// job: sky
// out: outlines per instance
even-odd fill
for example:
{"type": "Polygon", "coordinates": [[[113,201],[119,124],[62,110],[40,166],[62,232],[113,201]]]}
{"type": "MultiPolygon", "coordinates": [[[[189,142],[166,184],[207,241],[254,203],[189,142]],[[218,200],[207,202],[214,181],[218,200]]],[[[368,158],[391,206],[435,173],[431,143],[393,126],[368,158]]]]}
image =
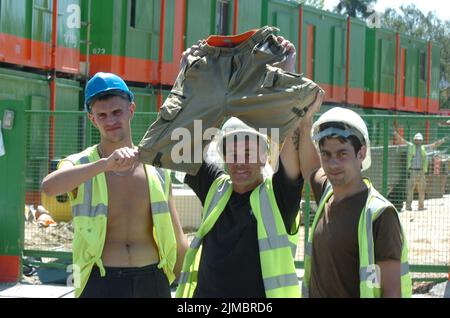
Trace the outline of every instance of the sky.
{"type": "MultiPolygon", "coordinates": [[[[426,14],[430,11],[435,11],[436,15],[442,20],[450,20],[450,1],[444,0],[378,0],[374,7],[375,10],[379,12],[384,12],[386,8],[390,7],[396,9],[398,9],[403,4],[407,5],[408,4],[414,3],[420,10],[426,14]]],[[[330,9],[336,6],[339,0],[324,0],[324,9],[330,9]]]]}

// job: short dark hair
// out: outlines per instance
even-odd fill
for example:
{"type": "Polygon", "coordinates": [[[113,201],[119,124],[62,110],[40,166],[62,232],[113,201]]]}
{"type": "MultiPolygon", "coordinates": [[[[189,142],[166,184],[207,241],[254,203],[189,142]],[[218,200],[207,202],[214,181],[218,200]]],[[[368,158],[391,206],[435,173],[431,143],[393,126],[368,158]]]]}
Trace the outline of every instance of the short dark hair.
{"type": "Polygon", "coordinates": [[[88,111],[91,112],[92,112],[92,106],[98,101],[105,101],[114,97],[119,97],[128,102],[131,102],[129,97],[127,94],[116,91],[111,91],[113,92],[107,92],[103,94],[98,94],[100,95],[96,96],[91,100],[89,105],[88,106],[88,111]]]}
{"type": "MultiPolygon", "coordinates": [[[[363,144],[360,139],[356,136],[355,135],[351,135],[346,138],[341,136],[335,135],[337,136],[328,136],[323,138],[319,140],[319,147],[323,146],[325,139],[336,139],[343,144],[347,142],[350,142],[353,147],[355,151],[355,154],[357,154],[361,148],[363,144]]],[[[319,126],[319,131],[322,131],[328,128],[335,128],[343,130],[347,130],[346,126],[344,124],[336,122],[328,122],[319,126]]]]}

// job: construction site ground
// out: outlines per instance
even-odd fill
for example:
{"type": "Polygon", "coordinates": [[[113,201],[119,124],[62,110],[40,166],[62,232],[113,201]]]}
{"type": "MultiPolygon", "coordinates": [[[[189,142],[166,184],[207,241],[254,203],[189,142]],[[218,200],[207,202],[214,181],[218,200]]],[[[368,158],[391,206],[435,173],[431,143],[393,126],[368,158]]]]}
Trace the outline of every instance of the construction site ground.
{"type": "MultiPolygon", "coordinates": [[[[412,211],[402,210],[399,214],[405,233],[408,239],[410,264],[419,265],[450,265],[450,205],[450,195],[446,194],[442,198],[425,200],[425,210],[417,211],[417,201],[413,202],[412,211]]],[[[70,251],[73,237],[73,227],[71,222],[61,222],[53,227],[40,227],[28,221],[25,225],[25,250],[70,251]]],[[[29,276],[24,276],[20,284],[16,285],[0,285],[0,297],[27,297],[31,295],[38,297],[45,295],[49,297],[66,297],[71,295],[70,288],[60,285],[51,288],[46,281],[43,282],[40,278],[38,270],[31,272],[29,276]]],[[[441,284],[424,281],[414,281],[413,290],[415,297],[449,297],[448,285],[443,289],[441,284]]],[[[297,249],[296,260],[303,260],[305,233],[303,224],[300,229],[299,244],[297,249]]],[[[425,277],[428,279],[433,278],[446,279],[450,274],[413,273],[413,278],[425,277]]],[[[193,228],[185,228],[190,240],[193,236],[193,228]]],[[[298,277],[302,278],[303,270],[298,270],[298,277]]],[[[53,259],[43,259],[44,262],[51,262],[53,259]]]]}

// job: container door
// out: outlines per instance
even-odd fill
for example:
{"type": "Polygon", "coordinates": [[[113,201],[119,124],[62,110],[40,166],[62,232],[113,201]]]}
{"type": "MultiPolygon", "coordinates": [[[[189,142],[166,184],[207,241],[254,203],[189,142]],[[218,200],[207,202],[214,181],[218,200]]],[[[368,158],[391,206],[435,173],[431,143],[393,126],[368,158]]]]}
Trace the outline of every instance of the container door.
{"type": "Polygon", "coordinates": [[[0,141],[0,282],[17,282],[21,276],[21,257],[23,246],[25,194],[25,133],[24,106],[20,103],[16,101],[0,101],[0,130],[1,134],[0,141]]]}
{"type": "Polygon", "coordinates": [[[307,46],[306,51],[307,49],[306,56],[306,77],[314,81],[314,68],[315,46],[315,26],[310,24],[308,25],[307,26],[307,46]]]}
{"type": "Polygon", "coordinates": [[[405,91],[406,71],[406,49],[402,47],[401,51],[400,66],[400,85],[399,96],[400,94],[399,105],[401,108],[405,107],[405,91]]]}

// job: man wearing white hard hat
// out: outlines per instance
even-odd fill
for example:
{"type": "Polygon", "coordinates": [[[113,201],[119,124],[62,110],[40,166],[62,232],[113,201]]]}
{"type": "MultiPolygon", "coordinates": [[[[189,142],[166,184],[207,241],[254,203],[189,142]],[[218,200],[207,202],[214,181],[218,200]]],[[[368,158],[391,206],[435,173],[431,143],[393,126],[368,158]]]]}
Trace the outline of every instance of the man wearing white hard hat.
{"type": "Polygon", "coordinates": [[[250,127],[238,118],[232,117],[222,126],[222,134],[217,144],[217,149],[226,166],[222,169],[215,163],[204,162],[196,176],[186,174],[185,181],[194,191],[203,204],[203,216],[201,224],[186,254],[176,297],[187,298],[298,298],[300,294],[294,260],[299,231],[299,207],[303,185],[296,145],[292,133],[288,135],[281,150],[278,170],[271,176],[264,176],[263,170],[267,163],[270,143],[267,136],[250,127]]]}
{"type": "MultiPolygon", "coordinates": [[[[225,122],[217,144],[219,153],[225,163],[225,169],[205,160],[195,176],[187,174],[184,181],[192,188],[203,205],[202,221],[186,254],[176,296],[184,298],[290,298],[300,297],[300,290],[294,260],[298,240],[299,218],[299,207],[303,184],[298,153],[298,132],[290,131],[287,137],[280,141],[281,146],[280,155],[273,159],[278,161],[278,170],[271,176],[264,176],[263,169],[266,165],[270,153],[269,140],[263,131],[258,131],[249,126],[250,122],[233,117],[225,122]]],[[[295,46],[279,36],[278,40],[285,49],[290,60],[295,56],[295,46]]],[[[313,105],[321,105],[323,93],[318,93],[313,105]]],[[[299,121],[294,121],[291,126],[298,127],[299,121]]],[[[263,115],[269,117],[275,115],[269,112],[263,115]]],[[[271,129],[272,140],[274,135],[271,129]]]]}
{"type": "Polygon", "coordinates": [[[402,141],[408,145],[407,160],[407,166],[408,176],[407,187],[406,210],[412,210],[412,204],[414,192],[416,186],[419,195],[418,210],[424,210],[426,183],[426,175],[428,171],[429,162],[427,156],[427,150],[435,149],[445,141],[445,138],[439,140],[432,144],[428,145],[423,144],[424,140],[423,135],[419,132],[416,133],[413,138],[413,143],[406,141],[396,130],[395,133],[402,141]]]}
{"type": "Polygon", "coordinates": [[[426,183],[426,179],[425,175],[428,170],[428,161],[425,147],[423,145],[423,136],[420,132],[415,134],[414,139],[414,144],[409,145],[408,149],[407,162],[407,168],[410,172],[407,187],[407,191],[406,210],[411,210],[414,189],[417,187],[419,195],[419,205],[418,209],[423,211],[424,206],[426,183]]]}
{"type": "Polygon", "coordinates": [[[335,107],[323,114],[313,125],[311,112],[303,120],[300,137],[301,150],[299,153],[302,164],[302,174],[310,183],[318,206],[308,240],[305,255],[305,272],[302,284],[302,297],[322,297],[375,298],[382,297],[411,297],[411,279],[408,268],[408,253],[406,241],[395,207],[374,188],[369,179],[363,177],[362,172],[370,167],[371,163],[369,135],[365,122],[359,115],[348,109],[335,107]],[[320,161],[321,169],[309,169],[303,162],[320,161]]]}

